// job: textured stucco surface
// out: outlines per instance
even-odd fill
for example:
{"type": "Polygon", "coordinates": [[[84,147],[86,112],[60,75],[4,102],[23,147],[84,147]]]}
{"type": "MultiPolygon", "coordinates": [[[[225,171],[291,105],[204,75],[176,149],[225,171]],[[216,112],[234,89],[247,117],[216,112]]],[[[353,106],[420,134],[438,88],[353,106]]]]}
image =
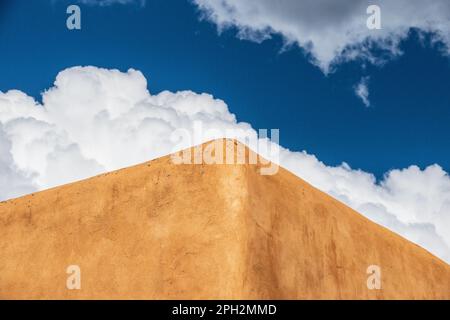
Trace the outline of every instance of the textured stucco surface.
{"type": "Polygon", "coordinates": [[[78,182],[0,203],[0,299],[300,299],[450,299],[450,266],[418,246],[374,223],[283,169],[273,176],[259,175],[259,165],[187,165],[175,165],[168,156],[159,159],[78,182]],[[366,285],[368,265],[380,265],[382,273],[382,290],[369,290],[366,285]],[[79,265],[81,269],[81,290],[67,290],[66,285],[68,265],[79,265]]]}

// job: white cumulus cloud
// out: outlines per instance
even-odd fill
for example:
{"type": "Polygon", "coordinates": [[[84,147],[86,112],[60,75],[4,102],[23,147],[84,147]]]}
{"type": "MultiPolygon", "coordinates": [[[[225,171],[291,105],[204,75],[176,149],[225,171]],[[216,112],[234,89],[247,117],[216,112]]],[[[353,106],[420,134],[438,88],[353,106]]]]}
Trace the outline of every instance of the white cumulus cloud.
{"type": "MultiPolygon", "coordinates": [[[[166,91],[153,95],[147,90],[147,81],[141,72],[131,69],[126,72],[90,67],[75,67],[64,70],[58,74],[53,87],[42,94],[42,105],[21,91],[13,90],[0,94],[0,199],[5,199],[69,182],[152,159],[173,152],[180,142],[171,139],[172,133],[182,128],[198,138],[190,143],[198,144],[212,137],[195,135],[196,129],[200,123],[204,131],[213,130],[220,135],[230,129],[246,130],[254,135],[258,134],[249,124],[238,122],[225,103],[208,94],[200,94],[189,91],[172,92],[166,91]]],[[[416,166],[388,172],[380,183],[371,173],[351,169],[346,163],[336,167],[329,167],[307,152],[294,152],[280,147],[279,162],[286,168],[318,188],[338,199],[380,224],[385,226],[427,249],[450,263],[450,177],[439,165],[433,165],[422,170],[416,166]]]]}
{"type": "Polygon", "coordinates": [[[326,73],[332,71],[333,67],[343,61],[362,59],[376,64],[384,62],[391,57],[401,54],[399,46],[400,41],[406,37],[411,28],[433,34],[433,40],[444,44],[443,52],[448,55],[450,46],[450,0],[433,0],[429,1],[417,0],[379,0],[375,2],[367,0],[277,0],[192,0],[202,12],[202,16],[218,25],[219,30],[231,27],[236,27],[240,38],[261,42],[275,34],[282,35],[287,44],[295,44],[303,48],[310,57],[312,62],[322,69],[326,73]],[[381,9],[381,30],[372,30],[367,27],[367,6],[377,4],[381,9]]]}

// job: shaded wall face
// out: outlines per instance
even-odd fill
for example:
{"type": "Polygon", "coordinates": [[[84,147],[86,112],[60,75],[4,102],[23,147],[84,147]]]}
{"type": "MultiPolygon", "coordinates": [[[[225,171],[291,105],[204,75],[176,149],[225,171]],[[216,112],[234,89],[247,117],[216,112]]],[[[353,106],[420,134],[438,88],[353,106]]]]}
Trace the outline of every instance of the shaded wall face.
{"type": "Polygon", "coordinates": [[[285,170],[274,176],[261,176],[254,170],[248,170],[248,225],[254,224],[257,228],[250,228],[249,269],[265,263],[267,269],[259,273],[248,271],[254,278],[253,283],[260,285],[261,292],[273,298],[288,299],[450,299],[450,268],[447,264],[411,242],[376,224],[334,199],[307,184],[285,170]],[[375,267],[379,268],[381,290],[369,289],[368,284],[375,267]],[[270,283],[264,279],[271,279],[270,283]]]}

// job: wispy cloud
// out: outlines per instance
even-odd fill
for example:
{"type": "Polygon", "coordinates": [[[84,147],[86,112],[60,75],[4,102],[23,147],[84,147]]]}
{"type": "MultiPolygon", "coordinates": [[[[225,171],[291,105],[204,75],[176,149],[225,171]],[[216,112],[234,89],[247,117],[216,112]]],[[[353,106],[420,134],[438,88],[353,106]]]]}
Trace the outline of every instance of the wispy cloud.
{"type": "Polygon", "coordinates": [[[91,5],[108,6],[116,4],[120,4],[124,5],[129,4],[137,4],[143,6],[145,6],[146,2],[146,0],[78,0],[78,2],[82,4],[91,5]]]}
{"type": "Polygon", "coordinates": [[[370,106],[369,95],[368,83],[370,78],[368,77],[363,77],[359,83],[355,86],[354,87],[355,94],[360,98],[365,106],[368,107],[370,106]]]}

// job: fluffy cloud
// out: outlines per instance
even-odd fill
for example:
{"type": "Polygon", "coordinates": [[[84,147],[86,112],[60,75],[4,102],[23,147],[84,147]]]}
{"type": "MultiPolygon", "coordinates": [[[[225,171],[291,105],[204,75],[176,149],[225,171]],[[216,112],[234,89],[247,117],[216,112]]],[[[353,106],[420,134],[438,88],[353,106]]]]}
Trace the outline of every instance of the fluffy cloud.
{"type": "Polygon", "coordinates": [[[369,77],[363,77],[359,83],[354,87],[355,93],[362,101],[365,106],[368,107],[370,106],[369,96],[369,92],[368,87],[369,77]]]}
{"type": "MultiPolygon", "coordinates": [[[[0,198],[5,199],[80,179],[104,172],[142,162],[173,152],[175,147],[188,147],[173,139],[173,133],[182,128],[197,138],[189,144],[198,144],[213,137],[194,134],[200,124],[205,132],[215,132],[216,136],[224,135],[229,129],[238,129],[256,137],[257,132],[247,123],[238,123],[234,114],[230,113],[226,104],[208,94],[199,94],[189,91],[174,92],[165,91],[155,95],[149,94],[145,77],[138,71],[131,69],[126,72],[89,67],[73,67],[59,73],[52,88],[42,94],[42,105],[21,91],[13,90],[0,94],[0,198]]],[[[370,173],[352,169],[345,163],[336,167],[326,166],[315,157],[304,152],[293,152],[276,145],[280,150],[279,158],[273,158],[295,174],[374,220],[426,248],[450,263],[450,177],[437,164],[422,170],[414,166],[401,170],[391,170],[379,184],[370,173]]],[[[259,149],[267,157],[272,158],[268,152],[259,149]]]]}
{"type": "Polygon", "coordinates": [[[170,153],[174,144],[170,139],[171,132],[178,128],[190,128],[195,121],[203,121],[206,129],[216,126],[225,128],[236,123],[234,115],[230,114],[225,103],[206,94],[198,94],[188,91],[173,93],[165,91],[157,95],[149,95],[146,80],[141,73],[131,69],[125,73],[92,67],[75,67],[59,73],[53,87],[43,94],[41,105],[25,94],[16,90],[0,93],[0,121],[9,143],[14,167],[24,172],[39,189],[46,188],[62,183],[87,177],[94,174],[126,166],[170,153]]]}
{"type": "Polygon", "coordinates": [[[2,126],[0,123],[0,199],[4,199],[32,192],[36,190],[36,188],[32,183],[31,179],[28,179],[15,167],[11,152],[11,141],[7,138],[2,126]]]}
{"type": "Polygon", "coordinates": [[[366,12],[368,6],[374,4],[371,0],[343,0],[339,1],[327,0],[304,1],[292,0],[282,0],[278,1],[268,0],[192,0],[200,9],[204,17],[216,24],[220,30],[230,27],[236,27],[240,38],[256,41],[261,41],[271,37],[274,33],[282,35],[287,44],[295,44],[304,49],[314,63],[327,73],[331,70],[333,66],[343,61],[361,59],[375,63],[382,63],[391,57],[401,54],[399,47],[400,41],[406,37],[410,29],[414,28],[433,35],[433,40],[441,42],[445,45],[444,52],[448,54],[450,46],[450,2],[446,0],[423,1],[419,0],[380,0],[375,3],[381,7],[381,30],[368,30],[366,23],[369,16],[366,12]]]}

